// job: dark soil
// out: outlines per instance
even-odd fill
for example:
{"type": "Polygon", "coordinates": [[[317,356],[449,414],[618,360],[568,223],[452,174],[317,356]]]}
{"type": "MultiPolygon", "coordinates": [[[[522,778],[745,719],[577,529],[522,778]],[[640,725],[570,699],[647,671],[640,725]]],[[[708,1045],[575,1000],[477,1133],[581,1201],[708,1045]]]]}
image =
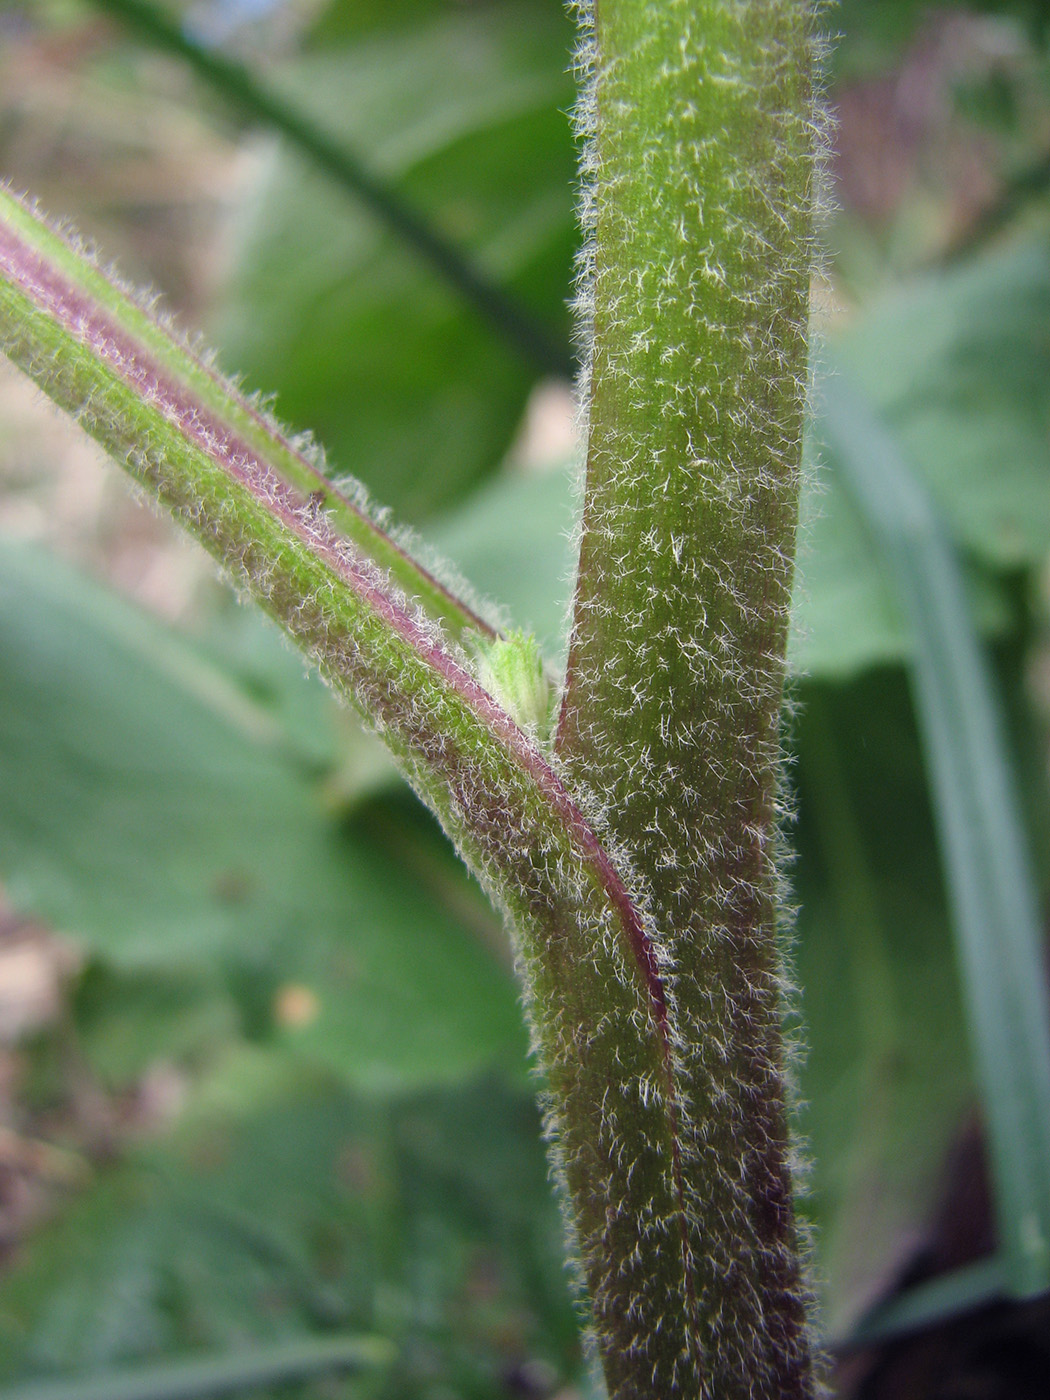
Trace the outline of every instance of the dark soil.
{"type": "MultiPolygon", "coordinates": [[[[1050,1400],[1050,1294],[1028,1302],[1001,1301],[986,1305],[936,1326],[836,1358],[832,1392],[843,1400],[1050,1400]]],[[[994,1251],[994,1234],[991,1203],[981,1132],[974,1125],[958,1144],[947,1174],[945,1196],[922,1248],[901,1277],[896,1293],[986,1257],[994,1251]]]]}

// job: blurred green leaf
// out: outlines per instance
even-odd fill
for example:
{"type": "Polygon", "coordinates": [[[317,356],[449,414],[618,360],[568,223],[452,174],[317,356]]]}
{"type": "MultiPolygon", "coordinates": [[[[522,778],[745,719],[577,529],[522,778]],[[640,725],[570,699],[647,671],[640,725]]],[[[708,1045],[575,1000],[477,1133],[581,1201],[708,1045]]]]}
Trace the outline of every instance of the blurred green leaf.
{"type": "Polygon", "coordinates": [[[550,1385],[579,1367],[577,1327],[563,1266],[561,1222],[550,1194],[538,1116],[530,1095],[489,1080],[394,1102],[356,1099],[332,1080],[297,1072],[291,1064],[255,1055],[235,1061],[212,1081],[173,1138],[142,1149],[36,1237],[34,1248],[0,1283],[0,1374],[7,1382],[95,1372],[137,1362],[304,1338],[333,1328],[387,1337],[400,1356],[394,1372],[359,1393],[395,1400],[454,1393],[467,1397],[500,1397],[517,1376],[542,1373],[550,1385]]]}
{"type": "Polygon", "coordinates": [[[324,772],[342,761],[346,727],[342,722],[343,711],[316,671],[309,669],[301,653],[295,650],[277,626],[256,608],[242,606],[225,590],[200,628],[200,642],[208,656],[221,657],[221,668],[245,695],[280,728],[280,743],[305,767],[324,772]]]}
{"type": "Polygon", "coordinates": [[[493,952],[462,926],[454,890],[469,887],[458,868],[429,889],[424,876],[408,880],[399,862],[325,808],[323,782],[288,748],[281,725],[208,655],[45,555],[8,544],[0,555],[0,865],[11,900],[123,968],[183,968],[212,959],[255,987],[265,1031],[314,1053],[362,1083],[442,1080],[491,1063],[523,1065],[524,1036],[512,980],[493,952]]]}
{"type": "MultiPolygon", "coordinates": [[[[411,254],[292,151],[273,148],[240,226],[230,279],[216,332],[225,355],[254,385],[277,392],[278,409],[288,420],[310,423],[330,451],[333,471],[350,471],[408,520],[450,503],[497,465],[517,423],[533,378],[529,368],[411,254]]],[[[574,98],[568,67],[572,30],[560,7],[524,1],[431,16],[390,36],[380,32],[302,58],[289,67],[280,84],[287,97],[368,155],[379,174],[396,182],[419,209],[557,333],[568,339],[567,301],[575,236],[572,208],[574,153],[566,113],[574,98]]]]}
{"type": "Polygon", "coordinates": [[[241,115],[279,133],[299,154],[373,215],[405,250],[410,250],[487,321],[497,337],[513,346],[542,373],[572,377],[574,362],[561,337],[552,335],[495,280],[487,276],[441,228],[421,214],[395,185],[377,177],[368,160],[342,138],[336,138],[301,108],[283,99],[247,67],[195,34],[193,20],[182,26],[151,0],[93,0],[98,8],[133,27],[148,43],[179,58],[241,115]]]}
{"type": "MultiPolygon", "coordinates": [[[[462,10],[462,0],[331,0],[323,6],[308,32],[308,44],[313,47],[342,44],[376,32],[388,33],[412,27],[437,17],[462,10]]],[[[508,0],[473,0],[472,9],[497,8],[508,0]]]]}
{"type": "MultiPolygon", "coordinates": [[[[789,662],[795,674],[845,680],[869,667],[908,660],[913,650],[911,633],[906,624],[888,572],[857,507],[845,487],[833,450],[821,451],[822,466],[814,465],[812,449],[801,501],[799,544],[789,643],[789,662]]],[[[975,623],[985,636],[1001,636],[1015,625],[1014,613],[999,574],[989,565],[971,562],[964,578],[975,623]]]]}
{"type": "Polygon", "coordinates": [[[802,492],[797,564],[789,641],[789,662],[795,674],[846,679],[869,666],[901,661],[908,654],[909,638],[891,587],[885,578],[877,554],[852,503],[831,469],[818,469],[810,459],[802,492]]]}
{"type": "Polygon", "coordinates": [[[1050,250],[1040,244],[1021,244],[913,282],[879,304],[834,344],[834,355],[896,435],[913,470],[931,493],[957,546],[997,569],[1041,564],[1050,549],[1050,250]]]}
{"type": "Polygon", "coordinates": [[[797,854],[792,877],[799,908],[794,964],[802,990],[802,1022],[808,1048],[801,1072],[802,1126],[814,1159],[811,1195],[802,1203],[816,1230],[825,1334],[843,1336],[894,1277],[936,1200],[945,1156],[974,1093],[967,1037],[920,746],[903,669],[884,667],[844,684],[806,682],[800,689],[796,740],[799,819],[793,833],[797,854]]]}
{"type": "MultiPolygon", "coordinates": [[[[883,300],[845,333],[830,339],[835,355],[894,429],[916,473],[936,499],[952,538],[968,561],[966,580],[976,621],[984,634],[1001,633],[1012,625],[1011,611],[997,579],[1006,573],[1039,566],[1050,550],[1050,256],[1043,247],[1023,246],[1000,251],[946,273],[933,273],[883,300]]],[[[914,646],[896,594],[895,581],[844,484],[836,443],[822,438],[818,422],[804,491],[790,653],[793,669],[802,674],[846,678],[869,666],[908,659],[914,646]]]]}
{"type": "Polygon", "coordinates": [[[501,605],[512,624],[533,630],[547,656],[559,657],[567,643],[565,633],[575,560],[572,544],[576,510],[573,468],[567,467],[534,474],[505,472],[487,484],[455,512],[428,526],[427,537],[449,560],[453,561],[481,592],[501,605]]]}
{"type": "Polygon", "coordinates": [[[92,1072],[105,1090],[118,1093],[133,1087],[150,1067],[162,1061],[174,1065],[194,1064],[212,1058],[240,1036],[241,1025],[237,1007],[216,966],[210,962],[191,969],[121,972],[98,960],[88,966],[74,990],[72,1012],[79,1048],[92,1072]]]}
{"type": "Polygon", "coordinates": [[[1034,1296],[1050,1287],[1050,1018],[1038,906],[998,704],[970,615],[959,569],[930,500],[910,472],[896,440],[847,380],[830,380],[825,389],[825,433],[838,450],[845,477],[897,587],[914,637],[913,684],[948,892],[986,1126],[999,1236],[1011,1290],[1018,1296],[1034,1296]]]}

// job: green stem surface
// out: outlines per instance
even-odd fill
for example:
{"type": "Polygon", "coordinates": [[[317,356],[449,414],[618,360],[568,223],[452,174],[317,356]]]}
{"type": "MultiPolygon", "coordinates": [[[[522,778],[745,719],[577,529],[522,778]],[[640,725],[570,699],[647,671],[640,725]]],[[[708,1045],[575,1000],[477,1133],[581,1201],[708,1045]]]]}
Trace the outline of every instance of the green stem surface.
{"type": "Polygon", "coordinates": [[[488,692],[467,656],[474,638],[492,630],[414,563],[362,508],[340,496],[268,420],[15,199],[0,193],[0,346],[185,524],[380,732],[513,928],[547,1094],[548,1119],[591,1301],[591,1314],[611,1400],[798,1400],[813,1393],[804,1296],[791,1207],[781,1030],[783,981],[777,947],[776,801],[778,744],[805,384],[812,129],[810,83],[812,5],[806,0],[598,0],[589,116],[592,231],[590,427],[582,548],[567,682],[553,754],[488,692]]]}
{"type": "Polygon", "coordinates": [[[666,997],[648,925],[619,861],[599,840],[550,755],[482,686],[458,640],[470,641],[475,620],[348,501],[330,496],[287,441],[93,266],[14,198],[0,190],[0,347],[115,457],[148,493],[167,506],[376,728],[508,921],[514,933],[539,1060],[547,1075],[549,1119],[565,1161],[582,1162],[609,1184],[610,1197],[640,1211],[675,1143],[666,1098],[670,1058],[666,997]],[[608,1093],[611,1066],[633,1096],[638,1139],[627,1155],[608,1093]]]}
{"type": "Polygon", "coordinates": [[[363,487],[353,499],[336,488],[324,473],[324,455],[307,440],[291,441],[258,403],[244,398],[201,356],[179,338],[172,326],[136,301],[130,293],[7,190],[0,186],[0,273],[10,285],[3,349],[118,458],[146,441],[157,413],[189,424],[198,446],[227,464],[241,462],[271,474],[319,514],[323,513],[344,538],[383,571],[455,639],[473,631],[492,636],[493,628],[426,571],[373,519],[363,487]],[[107,363],[116,374],[106,428],[93,429],[92,403],[83,396],[90,381],[107,363]],[[51,389],[60,381],[67,386],[64,399],[51,389]],[[15,306],[21,292],[25,316],[15,306]],[[29,316],[35,316],[34,331],[29,333],[29,316]]]}
{"type": "MultiPolygon", "coordinates": [[[[673,1076],[662,1092],[674,1142],[641,1199],[616,1198],[587,1162],[566,1162],[567,1176],[581,1207],[581,1243],[610,1393],[615,1397],[701,1396],[721,1400],[789,1400],[813,1391],[805,1297],[792,1209],[782,1033],[784,981],[778,943],[777,800],[780,721],[806,386],[813,130],[813,6],[803,0],[594,0],[590,96],[583,111],[593,183],[585,213],[592,241],[582,301],[592,338],[583,532],[567,680],[557,739],[559,753],[605,843],[631,851],[667,992],[673,1076]]],[[[630,1155],[643,1131],[631,1089],[610,1064],[607,1108],[630,1155]]]]}

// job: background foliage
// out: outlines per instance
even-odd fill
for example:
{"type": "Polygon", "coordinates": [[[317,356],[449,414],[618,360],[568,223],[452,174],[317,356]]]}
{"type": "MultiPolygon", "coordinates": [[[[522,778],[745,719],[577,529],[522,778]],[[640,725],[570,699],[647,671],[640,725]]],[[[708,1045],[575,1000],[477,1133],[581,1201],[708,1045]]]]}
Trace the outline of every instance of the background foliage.
{"type": "MultiPolygon", "coordinates": [[[[111,586],[137,525],[123,504],[94,540],[72,535],[25,463],[34,451],[15,433],[4,464],[9,532],[0,560],[0,869],[11,908],[74,946],[59,1009],[13,1059],[6,1131],[44,1153],[31,1175],[44,1204],[12,1220],[0,1293],[0,1382],[96,1376],[121,1367],[346,1332],[390,1339],[395,1361],[338,1384],[355,1397],[542,1396],[587,1387],[506,946],[497,923],[431,824],[355,726],[261,621],[228,603],[181,552],[168,570],[185,596],[150,612],[141,562],[133,601],[111,586]]],[[[276,394],[281,417],[316,429],[336,474],[349,469],[557,654],[571,569],[572,487],[563,393],[536,370],[291,144],[238,122],[217,92],[78,3],[0,8],[6,90],[0,144],[10,174],[120,255],[128,275],[156,279],[252,385],[276,394]],[[31,89],[27,61],[49,77],[31,89]]],[[[1050,553],[1050,215],[1046,195],[1050,108],[1043,4],[948,6],[843,0],[830,94],[840,116],[825,332],[831,353],[887,426],[935,505],[965,571],[972,615],[993,659],[1040,891],[1047,888],[1047,560],[1050,553]]],[[[801,1122],[814,1166],[803,1210],[813,1222],[827,1336],[843,1339],[897,1278],[923,1275],[922,1249],[953,1150],[977,1111],[972,1049],[923,746],[908,686],[914,630],[863,510],[827,443],[808,480],[794,630],[795,962],[807,1053],[800,1065],[801,1122]]],[[[357,150],[565,341],[574,233],[569,24],[556,0],[336,0],[313,6],[202,4],[177,7],[194,35],[241,54],[282,96],[357,150]]],[[[332,1395],[326,1377],[258,1394],[332,1395]]],[[[992,1247],[990,1221],[968,1256],[992,1247]]]]}

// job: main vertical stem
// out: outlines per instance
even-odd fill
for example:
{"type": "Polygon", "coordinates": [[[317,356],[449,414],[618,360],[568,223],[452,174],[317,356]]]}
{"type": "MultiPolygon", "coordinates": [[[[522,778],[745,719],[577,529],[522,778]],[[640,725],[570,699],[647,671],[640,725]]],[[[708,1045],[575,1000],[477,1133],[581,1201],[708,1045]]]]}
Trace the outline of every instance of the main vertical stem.
{"type": "Polygon", "coordinates": [[[612,848],[630,851],[669,987],[669,1021],[674,1049],[680,1232],[642,1241],[640,1258],[593,1282],[595,1326],[614,1397],[786,1400],[813,1392],[805,1297],[792,1209],[782,1032],[784,989],[778,935],[780,893],[776,856],[778,751],[805,392],[814,118],[811,85],[814,7],[808,0],[595,0],[590,11],[592,86],[584,117],[589,146],[591,265],[585,278],[584,313],[592,334],[583,533],[569,664],[557,744],[571,779],[590,795],[594,819],[612,848]]]}

